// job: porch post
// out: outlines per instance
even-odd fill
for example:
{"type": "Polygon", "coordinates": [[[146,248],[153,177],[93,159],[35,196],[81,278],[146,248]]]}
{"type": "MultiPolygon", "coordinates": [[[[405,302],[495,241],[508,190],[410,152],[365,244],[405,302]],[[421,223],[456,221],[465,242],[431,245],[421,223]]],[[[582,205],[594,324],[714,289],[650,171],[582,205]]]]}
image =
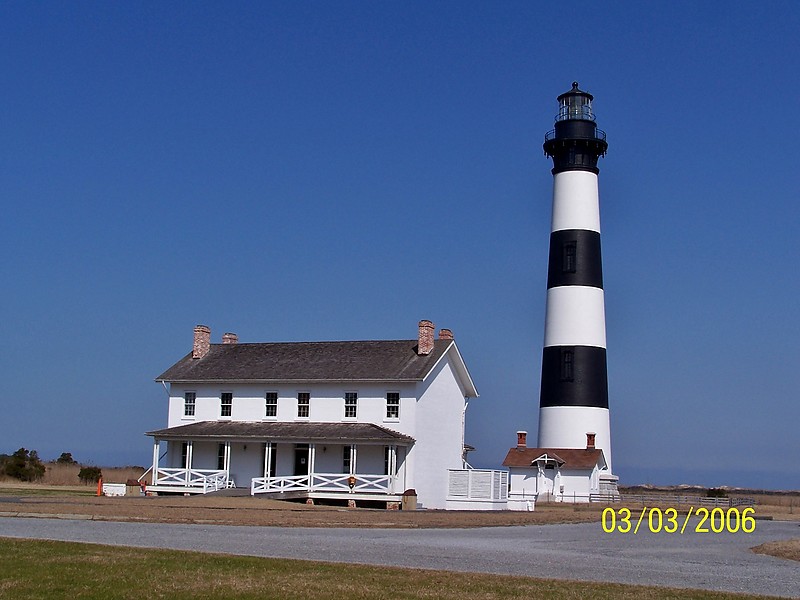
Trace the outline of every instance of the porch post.
{"type": "Polygon", "coordinates": [[[404,450],[403,475],[403,493],[408,487],[408,472],[409,452],[409,448],[407,445],[404,450]]]}
{"type": "Polygon", "coordinates": [[[153,457],[151,485],[157,485],[157,476],[159,457],[160,447],[159,440],[154,437],[153,457]]]}
{"type": "Polygon", "coordinates": [[[355,475],[357,472],[356,464],[357,456],[357,445],[352,443],[351,448],[350,473],[350,475],[355,475]]]}
{"type": "Polygon", "coordinates": [[[189,485],[191,481],[191,467],[192,461],[193,441],[190,439],[187,443],[186,462],[184,466],[186,470],[186,474],[185,479],[187,485],[189,485]]]}
{"type": "Polygon", "coordinates": [[[229,479],[230,476],[231,445],[230,441],[226,441],[224,448],[224,469],[229,479]]]}
{"type": "Polygon", "coordinates": [[[313,487],[314,464],[315,454],[315,444],[309,442],[308,449],[308,486],[310,492],[313,487]]]}
{"type": "Polygon", "coordinates": [[[389,493],[394,492],[394,485],[396,477],[396,463],[397,445],[389,445],[389,471],[388,475],[390,476],[388,484],[388,489],[389,493]]]}
{"type": "Polygon", "coordinates": [[[270,471],[271,460],[272,456],[272,443],[268,440],[265,444],[265,451],[264,474],[264,478],[270,478],[272,475],[270,471]]]}

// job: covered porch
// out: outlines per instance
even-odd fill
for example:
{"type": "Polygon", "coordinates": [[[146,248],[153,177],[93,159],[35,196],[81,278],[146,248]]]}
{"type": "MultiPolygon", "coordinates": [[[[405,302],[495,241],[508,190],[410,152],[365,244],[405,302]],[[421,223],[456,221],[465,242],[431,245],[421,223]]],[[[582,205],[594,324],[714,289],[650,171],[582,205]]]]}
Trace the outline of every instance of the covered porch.
{"type": "Polygon", "coordinates": [[[406,459],[413,438],[373,424],[361,423],[335,423],[223,422],[205,421],[149,432],[154,440],[152,474],[147,490],[158,493],[203,494],[231,487],[248,488],[251,494],[286,499],[308,498],[399,502],[407,486],[406,459]]]}

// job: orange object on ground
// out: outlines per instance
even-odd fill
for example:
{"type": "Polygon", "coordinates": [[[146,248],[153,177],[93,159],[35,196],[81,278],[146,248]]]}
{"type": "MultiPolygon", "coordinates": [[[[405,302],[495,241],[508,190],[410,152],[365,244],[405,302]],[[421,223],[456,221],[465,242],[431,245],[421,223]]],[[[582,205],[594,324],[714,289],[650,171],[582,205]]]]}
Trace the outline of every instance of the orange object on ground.
{"type": "Polygon", "coordinates": [[[102,478],[99,478],[98,481],[97,487],[97,491],[96,495],[98,496],[102,496],[103,495],[102,482],[102,478]]]}

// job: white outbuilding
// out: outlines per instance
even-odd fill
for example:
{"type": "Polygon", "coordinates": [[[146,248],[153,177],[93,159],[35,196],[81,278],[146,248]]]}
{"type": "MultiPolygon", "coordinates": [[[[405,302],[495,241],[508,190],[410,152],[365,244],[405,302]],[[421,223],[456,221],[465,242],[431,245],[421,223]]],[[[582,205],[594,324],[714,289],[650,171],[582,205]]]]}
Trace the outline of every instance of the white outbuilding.
{"type": "Polygon", "coordinates": [[[509,470],[510,489],[508,496],[508,508],[512,510],[530,510],[536,501],[582,503],[603,499],[616,493],[616,477],[610,473],[602,450],[594,447],[594,434],[587,433],[587,444],[585,448],[530,448],[526,446],[527,432],[519,431],[517,446],[509,450],[502,464],[509,470]]]}

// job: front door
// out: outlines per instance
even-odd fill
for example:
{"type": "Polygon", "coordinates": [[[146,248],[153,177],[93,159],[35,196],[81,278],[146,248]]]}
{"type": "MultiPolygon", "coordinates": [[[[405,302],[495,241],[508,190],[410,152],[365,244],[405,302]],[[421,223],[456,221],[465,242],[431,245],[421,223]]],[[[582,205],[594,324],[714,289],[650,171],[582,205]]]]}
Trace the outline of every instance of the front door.
{"type": "Polygon", "coordinates": [[[308,444],[295,444],[295,456],[294,475],[298,476],[301,475],[308,475],[309,471],[308,459],[309,449],[308,444]]]}

